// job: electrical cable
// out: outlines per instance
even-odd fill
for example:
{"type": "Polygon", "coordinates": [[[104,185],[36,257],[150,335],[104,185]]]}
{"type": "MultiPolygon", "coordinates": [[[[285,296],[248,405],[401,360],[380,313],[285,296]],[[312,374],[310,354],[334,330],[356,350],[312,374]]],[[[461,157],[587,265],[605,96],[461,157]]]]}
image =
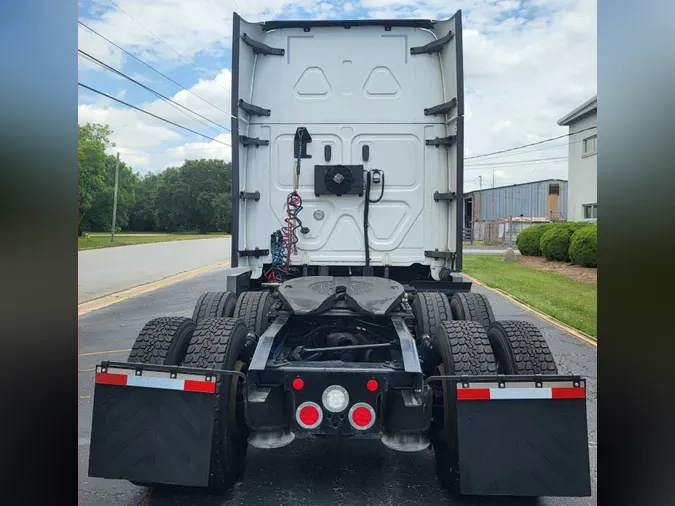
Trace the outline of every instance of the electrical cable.
{"type": "Polygon", "coordinates": [[[248,123],[248,120],[234,116],[230,112],[223,110],[184,86],[139,58],[92,28],[78,20],[78,24],[84,27],[110,44],[148,68],[154,72],[168,80],[188,93],[201,100],[215,109],[223,113],[232,118],[241,120],[248,123]]]}
{"type": "MultiPolygon", "coordinates": [[[[117,9],[126,15],[140,26],[156,39],[170,49],[179,56],[185,61],[191,65],[202,74],[207,76],[215,81],[216,78],[212,75],[209,75],[205,70],[198,66],[196,64],[180,53],[167,43],[151,31],[132,16],[124,10],[116,3],[112,0],[108,0],[108,2],[115,6],[117,9]]],[[[217,83],[216,84],[220,87],[226,91],[231,92],[231,90],[224,87],[217,83]]]]}
{"type": "MultiPolygon", "coordinates": [[[[127,75],[78,48],[78,52],[100,66],[138,85],[156,96],[189,112],[223,129],[228,132],[232,132],[230,129],[213,121],[173,100],[167,97],[153,89],[143,84],[127,75]]],[[[202,122],[199,122],[207,128],[219,135],[222,133],[209,126],[202,122]]],[[[187,117],[193,120],[196,118],[187,117]]]]}
{"type": "Polygon", "coordinates": [[[204,134],[198,132],[161,117],[133,105],[93,88],[78,82],[78,85],[112,100],[132,108],[162,121],[210,140],[226,146],[231,147],[231,145],[213,138],[204,134]]]}
{"type": "Polygon", "coordinates": [[[369,204],[378,202],[382,199],[384,192],[384,172],[378,169],[377,169],[367,171],[366,176],[366,184],[364,210],[364,235],[365,257],[365,266],[370,268],[370,250],[368,234],[369,222],[369,204]],[[370,199],[371,181],[371,172],[381,174],[382,176],[382,185],[380,197],[374,201],[370,199]]]}
{"type": "Polygon", "coordinates": [[[521,149],[528,147],[537,145],[575,135],[586,131],[593,130],[597,129],[597,127],[588,127],[590,128],[583,129],[577,132],[565,134],[560,136],[550,138],[540,141],[511,148],[507,149],[464,158],[464,160],[469,160],[483,157],[492,156],[498,154],[509,152],[521,149]]]}

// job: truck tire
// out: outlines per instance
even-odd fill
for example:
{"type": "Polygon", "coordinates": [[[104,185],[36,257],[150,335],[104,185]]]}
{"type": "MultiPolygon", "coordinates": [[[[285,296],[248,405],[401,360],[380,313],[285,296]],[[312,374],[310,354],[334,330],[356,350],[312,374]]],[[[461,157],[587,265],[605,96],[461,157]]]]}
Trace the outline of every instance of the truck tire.
{"type": "Polygon", "coordinates": [[[196,326],[192,319],[184,317],[159,317],[147,322],[140,332],[133,345],[128,360],[129,362],[162,365],[180,365],[184,357],[196,326]]]}
{"type": "Polygon", "coordinates": [[[514,375],[558,374],[556,363],[541,331],[531,323],[523,321],[499,321],[493,323],[487,330],[487,335],[498,363],[499,374],[514,375]]]}
{"type": "MultiPolygon", "coordinates": [[[[248,443],[248,431],[244,417],[244,393],[242,381],[237,376],[219,375],[216,380],[214,419],[212,442],[209,487],[220,490],[229,488],[237,482],[243,472],[248,443]]],[[[227,370],[238,370],[246,374],[248,364],[241,360],[248,330],[242,321],[232,318],[209,318],[201,321],[197,326],[183,362],[184,367],[227,370]]]]}
{"type": "MultiPolygon", "coordinates": [[[[438,373],[444,375],[497,375],[497,365],[485,329],[482,324],[472,321],[446,321],[440,323],[438,331],[432,339],[440,360],[438,373]]],[[[437,475],[442,486],[452,491],[457,491],[459,484],[457,435],[454,424],[456,417],[455,397],[450,391],[450,383],[441,381],[443,396],[442,409],[438,409],[434,412],[430,434],[435,456],[437,475]]]]}
{"type": "Polygon", "coordinates": [[[196,304],[193,313],[192,318],[196,323],[206,318],[217,317],[232,317],[237,300],[236,295],[232,292],[226,291],[224,292],[207,292],[201,295],[196,304]]]}
{"type": "Polygon", "coordinates": [[[412,310],[416,321],[414,328],[415,334],[415,338],[419,339],[424,333],[431,337],[438,331],[441,322],[453,320],[451,309],[447,298],[444,294],[436,292],[420,292],[414,298],[412,306],[412,310]]]}
{"type": "Polygon", "coordinates": [[[495,320],[494,314],[488,299],[484,295],[477,293],[460,293],[453,294],[450,300],[451,309],[454,320],[465,320],[479,322],[487,329],[495,320]]]}
{"type": "Polygon", "coordinates": [[[259,291],[243,292],[238,299],[234,310],[233,317],[242,320],[246,325],[250,332],[254,332],[257,336],[261,336],[269,325],[268,314],[274,302],[274,299],[269,291],[265,290],[259,291]]]}

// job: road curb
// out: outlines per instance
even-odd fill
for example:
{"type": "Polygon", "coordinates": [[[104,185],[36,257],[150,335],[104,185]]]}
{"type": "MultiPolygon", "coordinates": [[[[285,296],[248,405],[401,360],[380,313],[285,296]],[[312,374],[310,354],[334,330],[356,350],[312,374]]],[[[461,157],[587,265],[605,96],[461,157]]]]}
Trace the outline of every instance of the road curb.
{"type": "Polygon", "coordinates": [[[474,283],[494,293],[506,298],[511,302],[520,307],[533,313],[540,318],[597,349],[597,339],[556,319],[548,315],[508,293],[496,288],[491,287],[476,279],[468,275],[463,272],[462,275],[470,280],[474,283]]]}
{"type": "Polygon", "coordinates": [[[171,285],[177,282],[186,280],[207,272],[220,268],[230,267],[231,262],[229,260],[222,262],[218,262],[163,278],[156,281],[140,285],[79,304],[78,305],[78,317],[88,313],[131,298],[171,285]]]}

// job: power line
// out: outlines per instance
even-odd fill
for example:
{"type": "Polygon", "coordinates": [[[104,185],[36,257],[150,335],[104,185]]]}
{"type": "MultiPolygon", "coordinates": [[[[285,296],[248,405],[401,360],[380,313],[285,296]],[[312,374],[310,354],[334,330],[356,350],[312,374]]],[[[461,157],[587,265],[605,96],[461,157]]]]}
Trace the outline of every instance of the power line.
{"type": "Polygon", "coordinates": [[[537,160],[533,160],[526,162],[509,162],[502,165],[478,165],[472,166],[465,168],[465,171],[480,170],[492,170],[502,168],[535,165],[545,163],[558,163],[568,159],[567,157],[561,157],[559,158],[543,159],[537,160]]]}
{"type": "Polygon", "coordinates": [[[507,149],[464,158],[466,160],[480,158],[513,151],[533,146],[538,145],[560,139],[581,133],[586,131],[591,130],[597,129],[597,127],[591,127],[584,129],[577,132],[565,134],[560,136],[551,138],[536,142],[507,149]]]}
{"type": "Polygon", "coordinates": [[[538,162],[559,160],[568,159],[568,156],[559,156],[561,157],[540,158],[520,160],[504,161],[498,162],[494,162],[478,163],[471,165],[467,165],[468,168],[483,167],[489,167],[496,166],[494,167],[509,165],[514,165],[533,162],[538,162]]]}
{"type": "MultiPolygon", "coordinates": [[[[78,52],[99,65],[124,78],[140,86],[158,97],[187,111],[203,119],[212,123],[228,132],[232,132],[229,128],[225,127],[178,103],[167,97],[147,86],[132,78],[120,71],[101,61],[78,48],[78,52]]],[[[201,121],[197,120],[207,128],[219,135],[222,132],[220,132],[201,121]]],[[[189,119],[195,119],[184,113],[189,119]]]]}
{"type": "MultiPolygon", "coordinates": [[[[198,66],[193,62],[189,59],[180,53],[167,43],[151,31],[132,16],[121,8],[112,0],[107,0],[119,10],[126,15],[149,33],[156,39],[174,52],[193,67],[204,75],[206,75],[215,81],[216,78],[212,75],[209,75],[205,70],[198,66]]],[[[232,91],[218,84],[222,88],[229,92],[232,91]]]]}
{"type": "Polygon", "coordinates": [[[156,69],[147,63],[114,42],[104,36],[92,28],[78,20],[78,23],[129,56],[171,82],[182,89],[187,92],[211,106],[230,117],[247,121],[243,118],[239,118],[224,110],[218,107],[202,97],[198,95],[186,87],[160,71],[156,69]]]}
{"type": "Polygon", "coordinates": [[[226,146],[231,147],[231,145],[208,136],[183,126],[161,117],[130,104],[117,98],[100,91],[78,82],[78,85],[96,93],[106,97],[112,100],[132,108],[138,111],[146,114],[177,127],[215,142],[222,144],[226,146]]]}

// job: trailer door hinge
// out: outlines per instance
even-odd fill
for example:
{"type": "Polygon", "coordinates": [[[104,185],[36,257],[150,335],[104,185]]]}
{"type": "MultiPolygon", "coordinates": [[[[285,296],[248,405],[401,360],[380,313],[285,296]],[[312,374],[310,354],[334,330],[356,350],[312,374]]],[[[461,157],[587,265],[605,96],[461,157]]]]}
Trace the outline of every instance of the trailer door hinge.
{"type": "Polygon", "coordinates": [[[427,53],[429,54],[441,52],[444,46],[451,41],[454,35],[453,31],[449,31],[448,34],[441,38],[431,42],[423,46],[411,47],[410,50],[411,55],[427,53]]]}
{"type": "Polygon", "coordinates": [[[249,114],[257,116],[270,116],[271,110],[260,107],[246,102],[242,98],[239,101],[239,107],[249,114]]]}
{"type": "Polygon", "coordinates": [[[262,256],[268,256],[269,254],[269,250],[267,249],[260,249],[257,247],[253,250],[240,250],[239,252],[239,256],[242,257],[251,257],[259,258],[262,256]]]}
{"type": "Polygon", "coordinates": [[[244,33],[241,37],[244,42],[249,46],[250,46],[255,54],[270,55],[277,55],[282,56],[285,54],[285,50],[280,48],[273,48],[261,42],[253,40],[244,33]]]}
{"type": "Polygon", "coordinates": [[[258,201],[260,200],[260,192],[258,191],[252,192],[248,192],[240,191],[240,199],[244,200],[251,199],[258,201]]]}
{"type": "Polygon", "coordinates": [[[441,138],[437,137],[434,139],[428,139],[425,141],[426,145],[432,145],[438,147],[442,145],[449,147],[456,143],[456,135],[450,135],[450,136],[441,138]]]}
{"type": "Polygon", "coordinates": [[[436,190],[433,197],[435,202],[436,201],[437,202],[441,200],[451,201],[456,199],[456,192],[441,193],[437,191],[436,190]]]}
{"type": "Polygon", "coordinates": [[[260,146],[265,146],[269,145],[269,141],[267,140],[262,140],[256,137],[256,138],[249,137],[244,135],[240,135],[240,141],[244,146],[248,146],[253,145],[257,148],[260,146]]]}
{"type": "Polygon", "coordinates": [[[424,109],[424,114],[427,116],[431,115],[435,116],[439,114],[446,114],[452,110],[457,104],[457,99],[453,97],[453,99],[445,103],[437,105],[433,107],[424,109]]]}

